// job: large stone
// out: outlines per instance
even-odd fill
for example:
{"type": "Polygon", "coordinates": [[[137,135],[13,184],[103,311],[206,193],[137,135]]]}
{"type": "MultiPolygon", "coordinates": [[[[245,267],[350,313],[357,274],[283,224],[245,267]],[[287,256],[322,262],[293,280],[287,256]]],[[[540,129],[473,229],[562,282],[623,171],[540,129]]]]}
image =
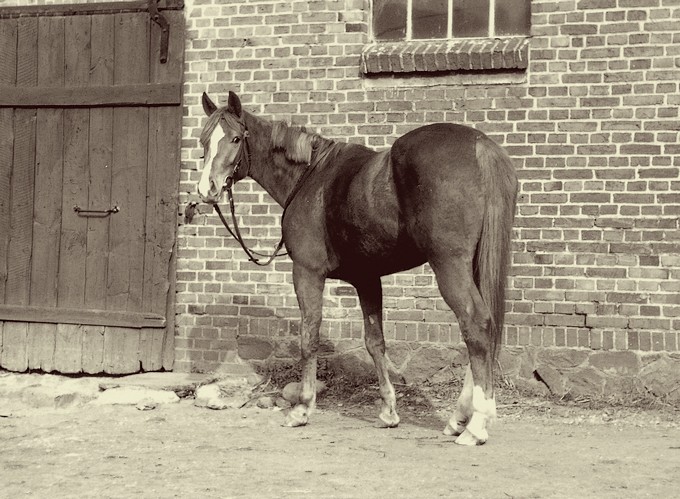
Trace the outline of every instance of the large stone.
{"type": "Polygon", "coordinates": [[[533,379],[522,378],[518,378],[514,380],[515,386],[520,393],[529,395],[534,396],[545,397],[549,395],[550,391],[544,382],[533,379]]]}
{"type": "Polygon", "coordinates": [[[290,359],[295,360],[300,358],[301,354],[299,340],[289,341],[282,340],[276,342],[274,354],[276,358],[281,359],[290,359]]]}
{"type": "MultiPolygon", "coordinates": [[[[645,352],[640,355],[641,369],[655,362],[668,354],[663,353],[659,352],[645,352]]],[[[673,354],[669,355],[672,359],[673,354]]]]}
{"type": "Polygon", "coordinates": [[[639,383],[636,376],[627,376],[615,375],[613,376],[608,376],[605,381],[604,393],[608,395],[617,394],[621,395],[628,394],[636,394],[639,383]]]}
{"type": "MultiPolygon", "coordinates": [[[[377,373],[373,360],[365,348],[357,348],[342,354],[336,355],[328,359],[328,368],[337,376],[343,376],[350,379],[363,380],[367,378],[372,379],[377,379],[377,373]]],[[[388,356],[387,360],[388,374],[390,379],[394,382],[402,383],[404,379],[396,370],[388,356]]]]}
{"type": "Polygon", "coordinates": [[[567,375],[569,383],[569,391],[575,395],[601,395],[605,384],[606,378],[601,372],[591,367],[572,370],[567,375]]]}
{"type": "Polygon", "coordinates": [[[560,373],[554,368],[550,366],[540,366],[535,370],[535,374],[538,379],[543,382],[550,392],[554,395],[562,397],[566,392],[564,379],[560,373]]]}
{"type": "Polygon", "coordinates": [[[662,356],[657,360],[649,364],[641,370],[639,377],[645,387],[654,395],[660,397],[667,397],[671,400],[675,401],[680,400],[680,361],[667,356],[662,356]]]}
{"type": "Polygon", "coordinates": [[[179,398],[175,392],[167,390],[161,390],[149,389],[138,387],[120,387],[103,391],[93,403],[96,405],[136,405],[142,403],[165,404],[179,402],[179,398]]]}
{"type": "Polygon", "coordinates": [[[329,340],[324,339],[320,341],[319,346],[317,353],[319,357],[325,357],[332,356],[336,351],[336,346],[329,340]]]}
{"type": "Polygon", "coordinates": [[[240,383],[234,380],[226,380],[226,382],[216,382],[201,386],[196,390],[194,404],[195,406],[218,410],[230,408],[239,408],[244,406],[250,399],[252,391],[247,382],[240,383]]]}
{"type": "Polygon", "coordinates": [[[589,354],[589,350],[582,350],[562,348],[548,348],[537,351],[537,364],[542,365],[548,365],[559,370],[573,368],[580,366],[585,362],[589,354]]]}
{"type": "Polygon", "coordinates": [[[589,360],[590,365],[606,373],[622,375],[635,375],[640,371],[641,365],[640,358],[635,352],[629,351],[608,351],[606,352],[597,352],[590,355],[589,360]]]}
{"type": "Polygon", "coordinates": [[[283,398],[292,404],[296,404],[299,401],[301,389],[301,382],[289,382],[283,389],[281,395],[283,398]]]}
{"type": "Polygon", "coordinates": [[[89,402],[97,397],[99,393],[99,380],[94,378],[71,378],[47,374],[8,374],[0,375],[0,400],[8,400],[7,404],[11,403],[20,406],[26,406],[38,408],[63,408],[79,406],[89,402]]]}
{"type": "Polygon", "coordinates": [[[251,360],[264,360],[270,357],[274,350],[273,345],[268,341],[257,337],[249,336],[240,336],[238,339],[238,354],[242,359],[251,360]]]}
{"type": "Polygon", "coordinates": [[[536,355],[535,350],[528,348],[523,348],[519,355],[520,359],[519,377],[526,379],[534,379],[534,372],[537,366],[536,355]]]}
{"type": "MultiPolygon", "coordinates": [[[[360,339],[347,339],[343,340],[340,340],[335,343],[333,349],[332,354],[341,354],[360,351],[367,353],[364,341],[360,339]]],[[[326,356],[330,355],[327,348],[327,352],[326,356]]]]}
{"type": "Polygon", "coordinates": [[[521,362],[521,351],[517,351],[516,349],[512,349],[502,348],[500,351],[498,360],[502,374],[508,377],[514,378],[519,375],[521,362]]]}
{"type": "MultiPolygon", "coordinates": [[[[281,396],[286,400],[292,404],[297,404],[300,399],[301,386],[302,386],[300,382],[290,382],[283,388],[281,396]]],[[[325,382],[321,380],[317,380],[315,385],[317,396],[325,391],[326,387],[325,382]]]]}
{"type": "Polygon", "coordinates": [[[425,381],[443,368],[451,366],[452,354],[450,350],[442,348],[426,347],[422,347],[414,352],[402,374],[406,383],[421,383],[425,381]]]}
{"type": "Polygon", "coordinates": [[[465,374],[465,368],[449,366],[439,370],[428,378],[428,382],[434,384],[446,384],[450,385],[457,384],[462,386],[465,374]]]}
{"type": "Polygon", "coordinates": [[[412,353],[411,348],[404,342],[389,342],[387,348],[386,355],[397,369],[402,369],[410,357],[412,353]]]}
{"type": "Polygon", "coordinates": [[[269,396],[263,396],[258,399],[256,404],[258,408],[265,409],[269,409],[274,407],[275,403],[273,398],[269,396]]]}
{"type": "Polygon", "coordinates": [[[152,389],[171,391],[175,392],[180,398],[192,394],[198,385],[206,381],[209,376],[205,374],[191,373],[161,372],[148,372],[113,378],[107,378],[100,381],[98,386],[103,390],[108,390],[113,388],[126,387],[138,387],[152,389]]]}
{"type": "Polygon", "coordinates": [[[363,378],[371,375],[375,376],[375,369],[373,366],[373,362],[369,354],[365,350],[357,349],[346,353],[334,356],[328,359],[328,365],[331,371],[338,375],[345,376],[351,378],[363,378]]]}
{"type": "Polygon", "coordinates": [[[201,407],[207,405],[208,401],[213,399],[217,399],[221,397],[221,391],[219,387],[215,382],[210,384],[201,386],[196,390],[195,394],[195,398],[194,405],[201,407]]]}

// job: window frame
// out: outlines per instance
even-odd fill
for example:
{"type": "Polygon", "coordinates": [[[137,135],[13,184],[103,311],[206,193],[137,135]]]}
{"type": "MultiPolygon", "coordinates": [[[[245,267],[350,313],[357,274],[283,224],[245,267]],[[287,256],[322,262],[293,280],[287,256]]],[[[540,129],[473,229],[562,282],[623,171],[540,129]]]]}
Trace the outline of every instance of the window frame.
{"type": "Polygon", "coordinates": [[[359,71],[366,76],[379,76],[383,74],[404,75],[422,73],[445,73],[503,71],[509,71],[515,73],[524,73],[528,66],[529,43],[531,36],[531,1],[529,1],[529,33],[514,35],[495,35],[495,18],[496,0],[489,0],[489,31],[492,35],[477,37],[453,37],[453,7],[455,0],[448,0],[447,23],[447,38],[412,39],[412,7],[414,0],[407,0],[407,28],[406,38],[399,40],[376,40],[373,27],[374,1],[370,2],[369,42],[362,51],[359,71]]]}
{"type": "MultiPolygon", "coordinates": [[[[416,0],[406,0],[406,34],[404,39],[397,41],[406,42],[416,41],[435,40],[439,41],[446,40],[458,40],[468,38],[504,38],[528,36],[528,34],[500,35],[496,34],[496,3],[503,0],[489,0],[489,16],[487,28],[487,34],[480,37],[455,37],[453,34],[453,11],[456,0],[447,0],[448,9],[447,10],[447,32],[445,37],[439,38],[413,38],[413,5],[416,0]]],[[[378,43],[383,42],[387,43],[392,42],[396,40],[382,40],[376,39],[374,31],[374,16],[373,0],[371,0],[370,7],[370,37],[372,41],[378,43]]]]}
{"type": "MultiPolygon", "coordinates": [[[[430,40],[432,38],[413,38],[413,0],[407,0],[406,38],[402,41],[430,40]]],[[[447,0],[447,32],[445,38],[443,39],[450,40],[454,39],[453,32],[453,9],[455,0],[447,0]]],[[[493,37],[494,31],[491,29],[495,28],[495,0],[489,0],[489,24],[487,28],[488,37],[493,37]]],[[[371,23],[371,27],[373,27],[373,23],[371,23]]]]}

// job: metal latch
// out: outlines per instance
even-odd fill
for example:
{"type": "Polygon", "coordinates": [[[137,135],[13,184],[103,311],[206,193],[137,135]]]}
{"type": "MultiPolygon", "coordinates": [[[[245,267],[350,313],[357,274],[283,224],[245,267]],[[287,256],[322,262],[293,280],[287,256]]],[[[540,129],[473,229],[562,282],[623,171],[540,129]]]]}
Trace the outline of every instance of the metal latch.
{"type": "Polygon", "coordinates": [[[160,13],[157,5],[160,0],[148,0],[148,10],[152,21],[159,25],[161,29],[160,54],[160,62],[164,64],[167,62],[168,56],[169,34],[169,24],[166,18],[160,13]]]}
{"type": "Polygon", "coordinates": [[[121,209],[116,205],[109,209],[103,210],[94,210],[84,209],[76,205],[73,207],[73,211],[79,216],[88,217],[106,217],[112,214],[118,213],[121,209]]]}

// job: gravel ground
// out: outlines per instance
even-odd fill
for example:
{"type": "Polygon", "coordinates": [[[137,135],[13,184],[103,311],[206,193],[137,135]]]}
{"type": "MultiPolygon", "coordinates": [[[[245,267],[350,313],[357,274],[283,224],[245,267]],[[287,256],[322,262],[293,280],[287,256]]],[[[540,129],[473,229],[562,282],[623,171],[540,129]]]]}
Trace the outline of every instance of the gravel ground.
{"type": "Polygon", "coordinates": [[[398,429],[378,428],[375,405],[357,406],[322,397],[319,408],[306,428],[281,428],[285,411],[252,407],[217,411],[193,406],[193,400],[157,405],[155,409],[141,410],[133,406],[87,405],[62,409],[0,406],[0,498],[121,497],[232,497],[273,498],[302,497],[411,498],[454,497],[527,498],[560,497],[676,497],[680,481],[680,428],[677,410],[585,409],[520,397],[499,406],[499,418],[486,445],[474,448],[459,447],[441,433],[448,411],[401,406],[402,423],[398,429]]]}

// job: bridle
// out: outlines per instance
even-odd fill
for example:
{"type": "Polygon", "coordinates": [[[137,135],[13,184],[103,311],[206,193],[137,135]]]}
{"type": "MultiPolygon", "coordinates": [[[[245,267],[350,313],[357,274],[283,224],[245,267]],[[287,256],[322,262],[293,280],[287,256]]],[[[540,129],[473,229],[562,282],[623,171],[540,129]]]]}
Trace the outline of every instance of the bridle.
{"type": "MultiPolygon", "coordinates": [[[[236,175],[245,164],[245,172],[241,178],[248,176],[250,172],[250,148],[248,143],[249,133],[245,124],[239,121],[243,128],[242,140],[234,162],[232,173],[225,178],[222,189],[227,191],[230,208],[233,230],[230,226],[217,203],[212,204],[214,209],[228,233],[238,242],[250,261],[260,266],[268,266],[275,258],[289,255],[289,252],[281,252],[284,245],[284,239],[282,235],[273,252],[269,254],[263,254],[249,248],[242,237],[235,212],[235,203],[232,189],[236,175]],[[267,260],[262,262],[256,255],[267,260]]],[[[315,160],[307,164],[307,168],[300,177],[283,205],[283,212],[281,218],[282,224],[288,207],[318,164],[328,156],[330,150],[326,150],[323,154],[318,155],[315,160]]],[[[189,207],[194,208],[197,202],[190,202],[189,207]]]]}
{"type": "Polygon", "coordinates": [[[230,226],[217,203],[213,203],[213,208],[220,219],[223,225],[232,237],[238,242],[250,261],[260,266],[268,266],[275,258],[288,255],[288,252],[281,253],[284,243],[283,234],[272,254],[263,254],[249,248],[244,241],[240,231],[235,212],[235,205],[232,187],[234,184],[236,175],[244,164],[246,169],[243,178],[249,175],[250,169],[250,150],[248,142],[249,133],[245,124],[241,122],[243,129],[243,134],[239,149],[236,156],[232,173],[225,178],[222,188],[227,191],[228,199],[230,207],[233,230],[230,226]],[[262,262],[255,255],[266,258],[266,261],[262,262]]]}

